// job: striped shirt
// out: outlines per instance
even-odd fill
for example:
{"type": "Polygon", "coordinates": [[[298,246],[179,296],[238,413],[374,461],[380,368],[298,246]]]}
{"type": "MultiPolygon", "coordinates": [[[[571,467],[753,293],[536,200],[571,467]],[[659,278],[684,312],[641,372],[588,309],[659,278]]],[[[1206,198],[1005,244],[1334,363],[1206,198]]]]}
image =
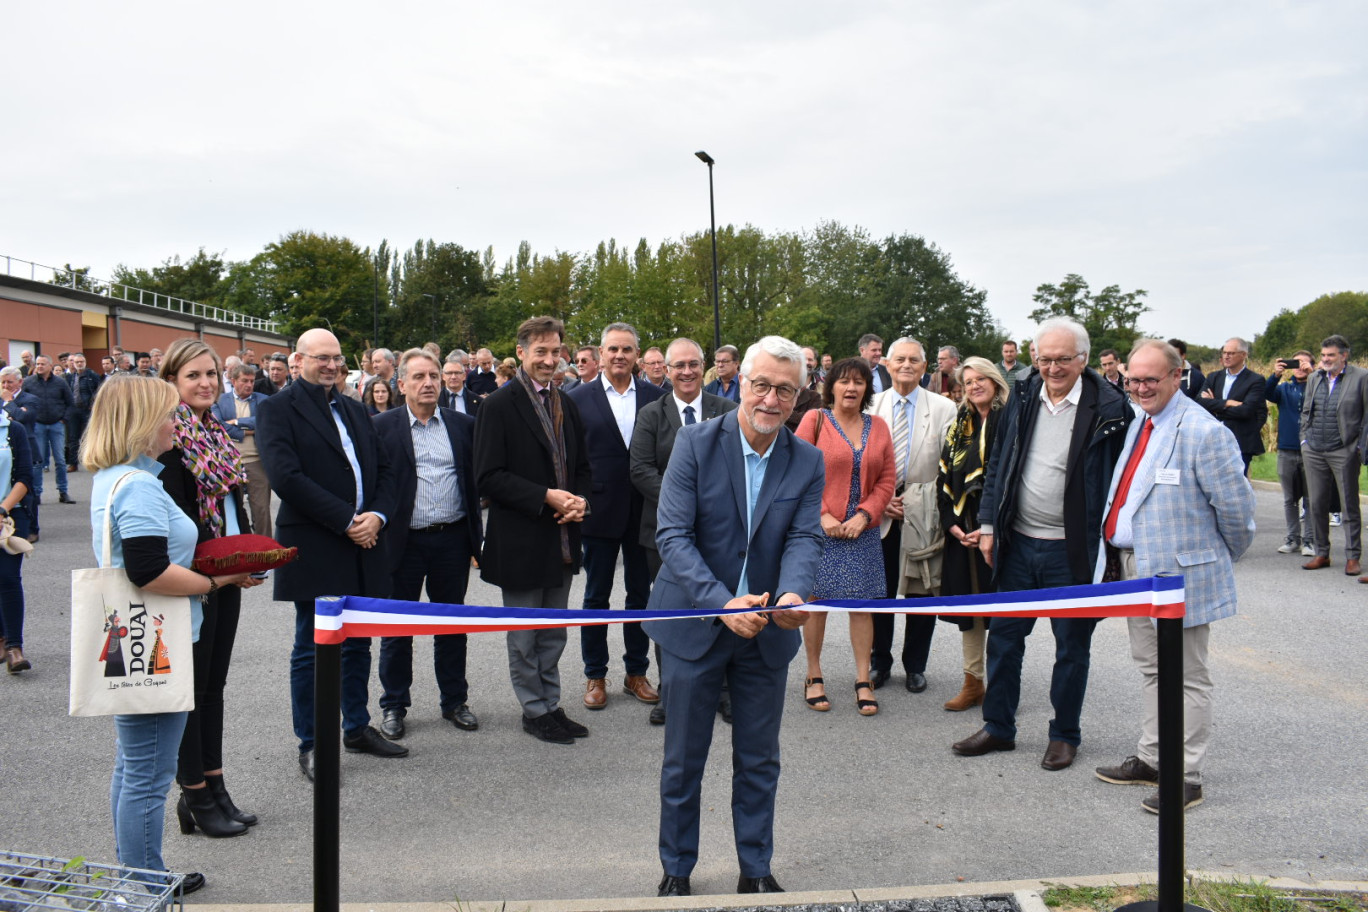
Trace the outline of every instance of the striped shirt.
{"type": "Polygon", "coordinates": [[[409,525],[412,530],[422,529],[432,525],[457,522],[466,515],[461,496],[459,473],[449,436],[438,411],[425,423],[416,417],[409,407],[405,406],[409,419],[414,452],[417,483],[413,513],[409,525]]]}

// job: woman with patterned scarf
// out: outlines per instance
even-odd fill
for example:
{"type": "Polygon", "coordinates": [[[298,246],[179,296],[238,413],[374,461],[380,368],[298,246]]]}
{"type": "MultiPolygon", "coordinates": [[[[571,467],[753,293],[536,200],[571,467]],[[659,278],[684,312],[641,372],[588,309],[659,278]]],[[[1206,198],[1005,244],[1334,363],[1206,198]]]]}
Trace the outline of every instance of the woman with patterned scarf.
{"type": "MultiPolygon", "coordinates": [[[[1009,393],[1008,386],[995,365],[982,357],[970,357],[958,369],[953,380],[963,386],[964,396],[941,451],[938,485],[938,501],[942,523],[946,531],[941,594],[947,596],[993,592],[992,573],[979,551],[978,511],[987,465],[1000,415],[1009,393]]],[[[985,651],[987,632],[984,617],[943,616],[961,628],[965,679],[960,693],[943,705],[947,711],[962,711],[982,703],[986,684],[985,651]]]]}
{"type": "MultiPolygon", "coordinates": [[[[239,452],[211,410],[222,391],[219,356],[206,344],[192,338],[174,341],[164,356],[159,376],[176,387],[180,400],[175,417],[175,445],[158,460],[166,467],[160,476],[167,493],[198,528],[198,542],[251,531],[243,504],[242,489],[246,482],[239,452]]],[[[198,826],[209,837],[242,835],[258,818],[236,808],[224,786],[222,749],[224,708],[223,695],[240,614],[241,590],[236,586],[215,590],[205,598],[200,639],[194,644],[195,708],[189,715],[180,747],[177,776],[183,794],[176,809],[182,833],[189,834],[198,826]]]]}

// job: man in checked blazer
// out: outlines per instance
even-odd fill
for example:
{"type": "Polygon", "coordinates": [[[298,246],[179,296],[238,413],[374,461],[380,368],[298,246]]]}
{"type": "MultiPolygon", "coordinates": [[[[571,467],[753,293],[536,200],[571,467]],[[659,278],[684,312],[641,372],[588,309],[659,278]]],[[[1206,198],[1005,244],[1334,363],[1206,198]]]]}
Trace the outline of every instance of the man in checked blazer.
{"type": "MultiPolygon", "coordinates": [[[[1183,634],[1185,809],[1202,802],[1202,766],[1210,737],[1212,684],[1208,663],[1210,623],[1237,613],[1233,562],[1241,557],[1253,539],[1255,497],[1244,476],[1240,448],[1232,433],[1187,396],[1179,394],[1183,360],[1175,348],[1158,339],[1138,341],[1129,359],[1130,393],[1147,420],[1133,422],[1112,478],[1104,527],[1105,552],[1099,554],[1095,581],[1102,580],[1109,558],[1125,580],[1167,573],[1183,574],[1186,605],[1183,634]]],[[[1136,754],[1114,767],[1097,768],[1096,775],[1109,783],[1158,785],[1158,668],[1156,627],[1150,618],[1128,618],[1131,653],[1142,675],[1146,710],[1136,754]]],[[[1143,808],[1158,814],[1157,793],[1142,801],[1143,808]]]]}
{"type": "MultiPolygon", "coordinates": [[[[901,452],[895,452],[898,480],[895,495],[884,512],[880,525],[888,598],[896,597],[901,575],[901,534],[904,520],[903,495],[908,485],[935,484],[938,475],[940,451],[948,428],[957,413],[954,401],[921,388],[920,384],[927,364],[923,344],[907,336],[893,341],[884,360],[890,373],[890,386],[874,396],[869,412],[885,420],[892,432],[897,426],[897,412],[905,410],[910,414],[909,437],[901,452]]],[[[935,615],[906,615],[901,663],[906,674],[905,689],[915,694],[927,689],[925,672],[936,621],[935,615]]],[[[872,663],[872,683],[876,689],[888,681],[892,667],[892,645],[895,635],[895,615],[875,612],[872,663]]],[[[939,524],[939,516],[928,516],[922,522],[939,524]]],[[[924,591],[908,595],[935,594],[924,591]]]]}

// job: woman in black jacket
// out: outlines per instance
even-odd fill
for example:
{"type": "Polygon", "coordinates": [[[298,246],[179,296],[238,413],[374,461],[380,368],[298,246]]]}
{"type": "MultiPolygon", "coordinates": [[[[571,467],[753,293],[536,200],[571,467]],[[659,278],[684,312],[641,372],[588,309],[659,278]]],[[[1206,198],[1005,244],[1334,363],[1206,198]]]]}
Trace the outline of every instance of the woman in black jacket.
{"type": "MultiPolygon", "coordinates": [[[[160,477],[168,494],[197,526],[199,544],[214,538],[251,532],[242,498],[245,477],[239,454],[211,409],[221,392],[219,356],[205,343],[192,339],[179,339],[170,346],[159,369],[161,378],[175,384],[180,400],[175,417],[175,445],[158,459],[166,467],[160,477]]],[[[213,592],[204,603],[204,623],[194,649],[195,679],[195,706],[188,719],[180,747],[177,778],[183,793],[176,809],[182,833],[191,834],[197,826],[212,838],[240,835],[258,820],[237,808],[223,785],[223,748],[224,691],[240,614],[241,590],[233,586],[213,592]]]]}

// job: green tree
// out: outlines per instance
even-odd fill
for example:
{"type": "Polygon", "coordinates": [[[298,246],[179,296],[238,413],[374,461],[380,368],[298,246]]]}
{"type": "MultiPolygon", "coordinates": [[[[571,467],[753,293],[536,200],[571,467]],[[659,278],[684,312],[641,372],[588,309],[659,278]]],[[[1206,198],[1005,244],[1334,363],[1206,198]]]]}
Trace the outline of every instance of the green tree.
{"type": "Polygon", "coordinates": [[[1299,325],[1294,348],[1304,348],[1316,354],[1320,353],[1322,341],[1331,334],[1343,335],[1351,345],[1351,352],[1361,354],[1368,351],[1368,293],[1344,291],[1322,295],[1304,306],[1299,312],[1299,325]]]}
{"type": "Polygon", "coordinates": [[[438,243],[430,239],[418,242],[399,258],[394,274],[395,301],[385,326],[384,338],[395,340],[395,344],[407,347],[431,340],[438,343],[444,353],[454,348],[472,345],[485,321],[488,296],[483,267],[479,255],[453,243],[438,243]]]}
{"type": "Polygon", "coordinates": [[[216,304],[223,291],[221,284],[225,274],[225,264],[221,254],[209,254],[201,246],[196,253],[183,262],[178,254],[163,261],[161,265],[148,269],[133,269],[123,264],[116,265],[112,281],[147,291],[199,303],[216,304]]]}
{"type": "Polygon", "coordinates": [[[1300,314],[1285,307],[1270,320],[1262,334],[1256,335],[1252,344],[1252,355],[1256,360],[1271,361],[1281,357],[1288,357],[1297,347],[1297,340],[1300,330],[1301,319],[1300,314]]]}
{"type": "Polygon", "coordinates": [[[1068,274],[1059,285],[1040,284],[1032,298],[1039,306],[1029,316],[1037,323],[1052,317],[1068,317],[1082,324],[1088,333],[1093,353],[1110,347],[1124,353],[1129,351],[1135,339],[1141,335],[1138,319],[1151,308],[1141,300],[1149,293],[1140,289],[1123,293],[1118,285],[1109,285],[1094,295],[1085,279],[1076,274],[1068,274]]]}
{"type": "Polygon", "coordinates": [[[293,232],[266,246],[263,255],[269,268],[268,290],[273,318],[279,320],[283,334],[296,336],[310,328],[327,327],[338,337],[344,352],[354,352],[363,348],[371,333],[375,277],[371,250],[359,247],[349,239],[300,230],[293,232]]]}
{"type": "Polygon", "coordinates": [[[89,276],[89,267],[74,267],[68,262],[63,267],[53,270],[53,276],[47,283],[98,294],[105,294],[108,288],[89,276]]]}

